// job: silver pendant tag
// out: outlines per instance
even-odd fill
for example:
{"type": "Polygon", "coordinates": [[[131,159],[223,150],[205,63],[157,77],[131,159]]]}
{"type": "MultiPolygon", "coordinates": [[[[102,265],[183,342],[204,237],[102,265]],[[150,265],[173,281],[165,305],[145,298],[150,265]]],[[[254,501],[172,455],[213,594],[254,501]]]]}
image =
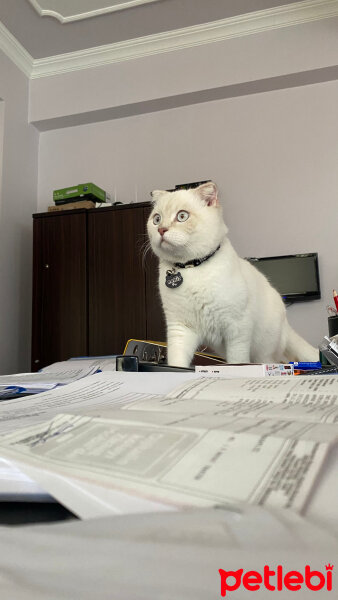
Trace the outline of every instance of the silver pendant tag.
{"type": "Polygon", "coordinates": [[[166,279],[165,283],[168,288],[176,288],[180,286],[183,282],[183,278],[180,272],[177,272],[177,273],[173,270],[167,270],[166,275],[166,279]]]}

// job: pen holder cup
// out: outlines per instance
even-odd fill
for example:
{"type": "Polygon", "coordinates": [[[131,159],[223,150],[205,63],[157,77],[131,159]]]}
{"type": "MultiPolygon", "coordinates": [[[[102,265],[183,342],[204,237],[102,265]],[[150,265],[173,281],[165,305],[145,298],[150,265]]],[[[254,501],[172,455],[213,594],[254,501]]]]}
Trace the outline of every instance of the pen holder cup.
{"type": "Polygon", "coordinates": [[[338,316],[332,316],[328,317],[328,325],[329,337],[331,337],[337,335],[338,335],[338,316]]]}

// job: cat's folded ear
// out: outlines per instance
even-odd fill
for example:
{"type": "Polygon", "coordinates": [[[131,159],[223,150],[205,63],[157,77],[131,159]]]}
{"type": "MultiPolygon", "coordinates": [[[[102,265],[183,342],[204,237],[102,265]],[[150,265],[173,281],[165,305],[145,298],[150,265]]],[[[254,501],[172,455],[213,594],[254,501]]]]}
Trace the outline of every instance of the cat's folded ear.
{"type": "Polygon", "coordinates": [[[167,193],[165,190],[155,190],[151,192],[151,200],[154,205],[160,198],[162,196],[167,193]]]}
{"type": "Polygon", "coordinates": [[[217,186],[211,181],[201,185],[194,190],[205,203],[209,206],[219,206],[218,191],[217,186]]]}

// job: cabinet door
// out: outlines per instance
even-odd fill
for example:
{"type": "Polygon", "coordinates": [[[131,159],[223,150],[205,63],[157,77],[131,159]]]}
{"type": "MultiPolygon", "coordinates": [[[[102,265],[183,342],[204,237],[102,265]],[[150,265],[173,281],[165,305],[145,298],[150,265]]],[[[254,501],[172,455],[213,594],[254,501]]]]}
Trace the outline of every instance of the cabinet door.
{"type": "MultiPolygon", "coordinates": [[[[147,340],[164,342],[166,341],[166,332],[165,319],[159,292],[158,281],[158,259],[150,249],[146,253],[143,268],[144,268],[146,287],[146,319],[147,325],[146,338],[147,340]]],[[[144,213],[145,233],[146,231],[146,224],[151,208],[144,208],[144,213]]],[[[148,239],[146,235],[146,240],[148,239]]]]}
{"type": "Polygon", "coordinates": [[[57,215],[34,218],[33,224],[34,232],[33,265],[33,317],[32,340],[32,370],[37,370],[51,363],[87,354],[87,304],[86,281],[86,213],[78,214],[57,215]]]}
{"type": "Polygon", "coordinates": [[[145,339],[146,335],[145,279],[142,267],[142,245],[145,239],[143,211],[143,207],[134,207],[88,213],[88,243],[89,251],[88,255],[89,309],[89,354],[96,355],[119,354],[123,352],[127,340],[131,338],[145,339]]]}

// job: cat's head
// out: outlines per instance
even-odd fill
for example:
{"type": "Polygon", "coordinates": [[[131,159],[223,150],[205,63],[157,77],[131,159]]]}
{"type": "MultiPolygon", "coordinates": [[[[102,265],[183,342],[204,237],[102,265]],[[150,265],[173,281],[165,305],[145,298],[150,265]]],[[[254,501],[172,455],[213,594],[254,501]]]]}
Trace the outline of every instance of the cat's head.
{"type": "Polygon", "coordinates": [[[193,189],[179,190],[171,192],[156,190],[152,192],[153,208],[147,223],[148,234],[153,251],[160,258],[172,262],[185,262],[192,259],[201,258],[214,251],[223,240],[227,233],[227,229],[224,223],[216,185],[212,181],[193,189]]]}

